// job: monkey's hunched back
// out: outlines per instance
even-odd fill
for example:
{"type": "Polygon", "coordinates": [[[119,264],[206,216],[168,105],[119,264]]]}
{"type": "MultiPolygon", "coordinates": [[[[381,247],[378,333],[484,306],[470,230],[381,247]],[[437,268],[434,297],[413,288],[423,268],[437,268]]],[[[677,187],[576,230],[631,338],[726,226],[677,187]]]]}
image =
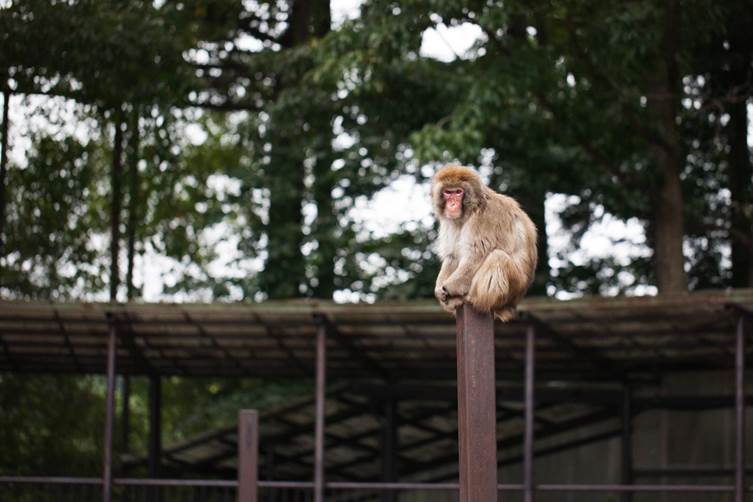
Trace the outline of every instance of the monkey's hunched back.
{"type": "Polygon", "coordinates": [[[516,305],[525,294],[534,277],[537,259],[535,226],[515,200],[510,197],[497,193],[483,184],[475,171],[466,167],[448,166],[437,172],[432,183],[433,207],[440,222],[439,251],[442,263],[434,294],[446,310],[453,313],[460,304],[467,302],[482,310],[490,310],[501,320],[506,321],[514,317],[516,305]],[[457,203],[457,197],[462,197],[462,207],[449,209],[448,203],[457,203]]]}

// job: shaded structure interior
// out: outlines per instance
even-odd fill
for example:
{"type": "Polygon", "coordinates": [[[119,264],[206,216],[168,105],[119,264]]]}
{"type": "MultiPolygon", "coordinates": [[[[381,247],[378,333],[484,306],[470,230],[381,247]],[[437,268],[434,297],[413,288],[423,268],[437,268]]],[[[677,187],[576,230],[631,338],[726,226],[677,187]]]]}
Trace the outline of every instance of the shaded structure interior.
{"type": "MultiPolygon", "coordinates": [[[[312,379],[316,374],[316,333],[326,333],[325,470],[327,481],[361,482],[390,481],[442,482],[457,480],[457,448],[456,329],[454,320],[430,302],[365,305],[344,305],[325,302],[295,301],[259,304],[126,304],[82,304],[0,303],[0,371],[97,374],[107,373],[107,334],[116,332],[115,371],[118,375],[147,376],[157,383],[165,375],[312,379]]],[[[498,463],[501,468],[522,462],[525,429],[524,388],[527,328],[534,327],[536,334],[535,359],[534,457],[538,458],[619,436],[626,445],[622,482],[634,482],[629,447],[632,419],[645,411],[661,409],[702,410],[734,407],[738,388],[714,395],[669,394],[658,391],[663,380],[686,371],[735,372],[740,321],[753,313],[753,289],[662,297],[571,300],[530,299],[521,306],[519,320],[505,324],[495,323],[498,463]],[[574,438],[570,431],[585,431],[574,438]]],[[[309,481],[314,471],[316,402],[313,395],[265,412],[260,416],[259,479],[309,481]]],[[[126,474],[131,467],[148,464],[150,472],[172,477],[234,478],[236,470],[237,430],[235,425],[165,447],[153,441],[149,457],[121,456],[119,464],[126,474]]],[[[742,348],[743,362],[751,357],[749,343],[742,348]]],[[[158,392],[152,406],[159,408],[158,392]]],[[[743,339],[753,323],[747,322],[743,339]]],[[[752,398],[743,394],[748,407],[752,398]]]]}

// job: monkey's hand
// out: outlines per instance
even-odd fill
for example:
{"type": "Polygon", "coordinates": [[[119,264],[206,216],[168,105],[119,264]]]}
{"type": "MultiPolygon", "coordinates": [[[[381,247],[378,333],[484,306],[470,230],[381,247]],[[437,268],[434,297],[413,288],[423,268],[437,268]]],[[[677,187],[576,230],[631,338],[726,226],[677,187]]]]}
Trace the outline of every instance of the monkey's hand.
{"type": "Polygon", "coordinates": [[[470,290],[470,285],[461,280],[455,279],[456,280],[446,281],[441,287],[446,299],[457,297],[463,298],[470,290]]]}
{"type": "Polygon", "coordinates": [[[456,313],[456,309],[463,304],[467,299],[463,296],[449,296],[445,288],[438,285],[435,289],[435,296],[444,310],[453,315],[457,314],[456,313]]]}
{"type": "Polygon", "coordinates": [[[466,300],[464,297],[449,297],[446,301],[441,303],[442,308],[450,314],[455,315],[457,308],[461,306],[466,300]]]}
{"type": "Polygon", "coordinates": [[[434,293],[437,300],[443,305],[447,300],[449,298],[446,292],[441,286],[437,285],[435,288],[434,293]]]}

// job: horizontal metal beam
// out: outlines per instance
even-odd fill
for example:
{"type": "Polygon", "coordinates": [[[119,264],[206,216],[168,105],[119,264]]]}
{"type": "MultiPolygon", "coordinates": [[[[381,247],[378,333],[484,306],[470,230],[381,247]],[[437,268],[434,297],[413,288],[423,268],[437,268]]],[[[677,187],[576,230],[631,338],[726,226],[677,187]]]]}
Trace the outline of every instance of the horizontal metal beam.
{"type": "MultiPolygon", "coordinates": [[[[726,484],[635,484],[631,485],[609,484],[537,484],[536,491],[565,492],[641,492],[728,493],[734,492],[734,486],[726,484]]],[[[415,483],[347,482],[326,482],[326,488],[334,490],[395,490],[454,491],[458,490],[458,483],[415,483]]],[[[203,487],[237,488],[238,484],[237,480],[181,479],[114,478],[112,484],[123,486],[203,487]]],[[[102,485],[102,478],[55,477],[37,476],[0,476],[0,483],[15,484],[39,484],[102,485]]],[[[258,481],[259,488],[283,489],[288,488],[313,489],[314,483],[310,481],[258,481]]],[[[498,491],[523,492],[523,484],[497,484],[498,491]]],[[[753,487],[747,487],[746,492],[753,492],[753,487]]]]}

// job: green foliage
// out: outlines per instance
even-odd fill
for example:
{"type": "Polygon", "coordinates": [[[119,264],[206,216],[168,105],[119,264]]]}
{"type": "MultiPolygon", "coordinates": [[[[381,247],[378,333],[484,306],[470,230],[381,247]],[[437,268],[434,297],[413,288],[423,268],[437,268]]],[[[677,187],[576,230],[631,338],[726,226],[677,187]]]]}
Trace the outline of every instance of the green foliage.
{"type": "Polygon", "coordinates": [[[0,273],[0,284],[4,285],[5,293],[21,298],[63,300],[103,289],[102,274],[103,267],[101,250],[96,247],[93,237],[104,231],[107,219],[103,192],[102,151],[94,143],[84,144],[71,137],[36,136],[33,140],[27,166],[23,169],[11,168],[8,173],[9,199],[6,221],[6,248],[8,252],[3,258],[0,273]]]}
{"type": "Polygon", "coordinates": [[[0,473],[19,475],[37,475],[44,473],[73,476],[89,476],[101,468],[102,435],[98,433],[104,420],[103,382],[101,378],[33,375],[18,375],[2,373],[0,379],[0,443],[3,453],[0,457],[0,473]]]}
{"type": "MultiPolygon", "coordinates": [[[[561,217],[576,239],[591,227],[593,206],[622,218],[638,218],[651,228],[660,177],[652,151],[662,136],[646,103],[665,46],[663,35],[667,22],[677,22],[682,43],[675,54],[680,76],[687,76],[679,97],[702,100],[723,95],[730,67],[749,55],[732,7],[705,1],[684,4],[676,21],[656,2],[602,2],[597,5],[565,2],[367,1],[358,16],[331,31],[327,2],[314,2],[305,15],[286,2],[259,2],[249,7],[230,0],[179,2],[11,2],[0,14],[5,47],[0,64],[17,89],[76,97],[113,117],[114,110],[142,106],[140,184],[144,218],[135,231],[142,246],[174,259],[177,281],[168,287],[168,294],[203,290],[206,298],[244,297],[331,296],[336,289],[358,287],[369,296],[380,291],[354,257],[370,255],[396,266],[395,256],[416,254],[400,235],[371,240],[351,217],[350,208],[359,197],[369,197],[405,172],[423,181],[428,172],[418,166],[439,161],[459,161],[486,167],[492,185],[517,197],[544,229],[543,204],[549,192],[577,195],[583,206],[567,208],[561,217]],[[420,55],[422,34],[427,28],[476,24],[482,35],[468,53],[444,63],[420,55]],[[261,273],[223,277],[209,271],[218,254],[201,241],[204,231],[226,223],[240,236],[236,263],[265,260],[261,273]],[[223,115],[200,115],[198,124],[209,138],[198,146],[184,140],[185,126],[196,119],[174,109],[190,101],[216,108],[242,108],[252,112],[228,119],[223,115]],[[241,189],[224,194],[211,188],[216,177],[227,177],[241,189]],[[716,87],[694,83],[693,75],[702,75],[716,87]],[[246,49],[242,37],[255,39],[255,49],[246,49]],[[50,37],[62,40],[51,50],[45,44],[50,37]],[[317,213],[312,222],[301,210],[317,213]],[[693,23],[701,14],[708,23],[693,23]]],[[[728,274],[720,265],[730,211],[720,198],[725,153],[713,128],[719,119],[703,108],[684,106],[679,111],[682,150],[693,153],[683,174],[692,273],[698,285],[724,285],[728,274]]],[[[409,260],[403,260],[395,277],[414,277],[409,260]]],[[[8,284],[32,283],[10,269],[8,284]]],[[[90,209],[105,214],[103,197],[90,209]]],[[[653,280],[636,263],[635,276],[653,280]]],[[[99,177],[108,160],[100,155],[99,177]]],[[[544,266],[541,279],[546,284],[549,271],[544,266]]],[[[414,291],[430,291],[425,283],[414,291]]]]}
{"type": "Polygon", "coordinates": [[[166,405],[163,411],[164,429],[164,439],[167,444],[173,444],[204,432],[236,423],[239,409],[254,409],[262,411],[273,407],[282,405],[300,397],[313,396],[314,383],[306,379],[291,381],[267,381],[255,379],[235,379],[231,380],[213,379],[186,379],[174,377],[166,380],[163,384],[163,399],[166,405]]]}

